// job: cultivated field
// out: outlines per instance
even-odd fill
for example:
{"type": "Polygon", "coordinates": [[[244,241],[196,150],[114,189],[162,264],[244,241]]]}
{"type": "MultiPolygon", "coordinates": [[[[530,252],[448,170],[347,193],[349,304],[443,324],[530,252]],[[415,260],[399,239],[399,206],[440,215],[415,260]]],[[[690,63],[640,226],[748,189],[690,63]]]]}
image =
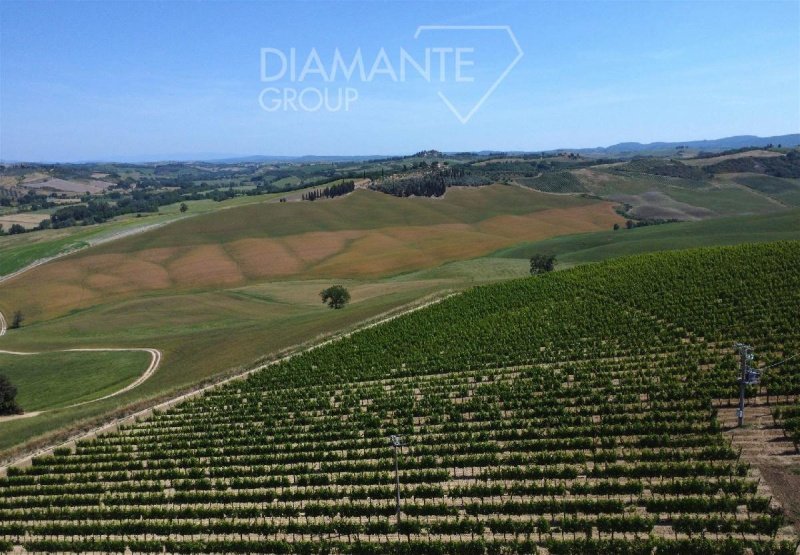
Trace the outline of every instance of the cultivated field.
{"type": "Polygon", "coordinates": [[[560,198],[506,185],[476,189],[456,189],[449,192],[446,199],[400,199],[376,192],[359,190],[349,196],[329,202],[248,205],[223,212],[185,219],[153,233],[134,236],[65,258],[28,273],[25,278],[7,282],[0,291],[0,307],[6,312],[21,308],[33,319],[48,319],[74,309],[151,292],[233,287],[264,280],[299,278],[373,278],[437,266],[448,261],[477,257],[518,242],[584,231],[607,229],[621,220],[609,204],[568,197],[560,198]]]}
{"type": "Polygon", "coordinates": [[[539,252],[556,254],[560,265],[567,266],[605,260],[611,258],[651,252],[710,246],[733,245],[750,242],[766,242],[784,240],[800,240],[800,210],[796,209],[773,215],[743,216],[720,218],[698,222],[685,222],[643,227],[634,229],[582,234],[560,237],[519,245],[496,252],[491,256],[509,259],[526,259],[539,252]]]}
{"type": "MultiPolygon", "coordinates": [[[[734,410],[736,359],[731,347],[735,339],[753,344],[763,367],[800,351],[796,320],[800,304],[799,241],[643,255],[474,289],[435,305],[298,356],[112,434],[36,460],[32,468],[12,470],[0,484],[0,528],[9,542],[37,551],[355,553],[532,553],[543,547],[550,553],[795,553],[797,537],[756,471],[730,444],[720,426],[734,410]],[[401,435],[405,445],[397,451],[403,515],[395,517],[393,433],[401,435]]],[[[800,358],[769,370],[760,391],[788,422],[794,417],[786,403],[800,395],[800,358]]]]}
{"type": "MultiPolygon", "coordinates": [[[[533,238],[574,231],[606,228],[619,219],[608,205],[577,199],[560,200],[513,187],[493,187],[480,190],[452,190],[445,199],[399,199],[366,190],[332,202],[254,204],[226,209],[226,205],[192,202],[187,220],[162,229],[140,242],[133,236],[94,248],[32,270],[2,284],[0,307],[7,315],[21,309],[26,315],[26,327],[3,338],[3,349],[33,351],[115,346],[159,348],[166,355],[160,371],[139,389],[112,400],[74,409],[63,409],[7,424],[0,434],[0,451],[76,420],[85,422],[146,399],[157,398],[249,363],[266,354],[306,342],[433,293],[462,288],[472,282],[511,276],[491,273],[415,278],[406,272],[490,252],[515,241],[514,236],[533,238]],[[330,283],[314,276],[343,281],[353,292],[355,301],[345,314],[334,314],[319,303],[318,291],[330,283]],[[49,293],[33,291],[46,283],[49,293]]],[[[16,259],[31,261],[75,244],[97,242],[175,217],[169,212],[155,217],[124,220],[104,226],[49,231],[7,241],[5,263],[20,266],[16,259]]],[[[515,265],[517,276],[525,273],[525,265],[515,265]]]]}
{"type": "Polygon", "coordinates": [[[9,230],[13,224],[17,224],[27,229],[34,229],[41,221],[49,218],[49,214],[45,213],[17,213],[17,214],[0,215],[0,224],[4,230],[9,230]]]}
{"type": "Polygon", "coordinates": [[[33,182],[23,182],[24,187],[35,189],[46,189],[58,192],[63,192],[77,194],[93,193],[94,194],[104,191],[113,185],[113,183],[95,180],[86,180],[80,181],[59,179],[57,178],[33,182]]]}

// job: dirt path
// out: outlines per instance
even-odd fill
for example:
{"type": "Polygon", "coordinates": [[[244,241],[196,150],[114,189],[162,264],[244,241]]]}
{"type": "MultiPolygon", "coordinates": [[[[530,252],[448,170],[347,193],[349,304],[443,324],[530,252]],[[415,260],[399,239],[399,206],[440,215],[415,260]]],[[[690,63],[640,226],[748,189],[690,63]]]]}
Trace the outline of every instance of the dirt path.
{"type": "Polygon", "coordinates": [[[800,534],[800,464],[800,455],[795,449],[794,445],[774,419],[764,396],[758,396],[749,399],[745,411],[745,418],[743,427],[738,427],[736,406],[729,407],[720,402],[716,404],[718,413],[717,418],[725,435],[729,436],[734,450],[740,450],[742,459],[751,465],[751,472],[759,478],[759,493],[767,497],[773,497],[773,504],[783,507],[788,521],[793,524],[796,531],[800,534]]]}
{"type": "MultiPolygon", "coordinates": [[[[44,354],[51,352],[55,353],[60,352],[146,352],[152,356],[149,364],[145,371],[134,381],[128,385],[116,391],[101,397],[73,404],[62,408],[71,408],[106,399],[116,396],[131,390],[138,386],[151,377],[159,367],[162,357],[162,353],[158,349],[148,348],[76,348],[57,351],[37,352],[25,352],[4,350],[0,349],[0,353],[21,356],[26,356],[44,354]]],[[[29,413],[25,413],[18,415],[5,416],[0,418],[0,422],[3,422],[16,419],[28,418],[48,411],[36,411],[29,413]]],[[[0,336],[4,335],[6,331],[6,321],[1,311],[0,313],[0,336]]]]}
{"type": "Polygon", "coordinates": [[[30,411],[20,415],[16,415],[0,416],[0,423],[21,419],[34,417],[39,415],[43,411],[30,411]]]}

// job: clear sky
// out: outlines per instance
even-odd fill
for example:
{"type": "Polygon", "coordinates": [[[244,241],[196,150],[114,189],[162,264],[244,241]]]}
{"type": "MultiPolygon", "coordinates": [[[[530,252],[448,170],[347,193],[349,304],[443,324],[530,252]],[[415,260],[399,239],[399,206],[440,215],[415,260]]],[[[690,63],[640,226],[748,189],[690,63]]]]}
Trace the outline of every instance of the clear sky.
{"type": "Polygon", "coordinates": [[[744,134],[771,135],[800,132],[800,1],[624,2],[291,2],[57,2],[0,0],[0,159],[38,161],[129,160],[268,154],[272,155],[399,154],[430,148],[449,151],[482,150],[521,150],[601,146],[626,141],[680,141],[744,134]],[[344,73],[361,52],[364,73],[357,66],[348,79],[344,73]],[[507,25],[523,54],[496,85],[518,54],[507,25]],[[289,67],[292,47],[296,58],[294,80],[289,67]],[[331,77],[337,51],[342,63],[331,77]]]}

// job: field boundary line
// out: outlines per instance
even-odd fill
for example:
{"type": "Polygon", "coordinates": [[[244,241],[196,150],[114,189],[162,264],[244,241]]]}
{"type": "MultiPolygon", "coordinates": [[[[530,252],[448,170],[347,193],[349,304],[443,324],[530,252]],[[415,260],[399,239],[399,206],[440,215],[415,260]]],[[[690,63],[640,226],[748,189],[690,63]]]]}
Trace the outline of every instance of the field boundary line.
{"type": "Polygon", "coordinates": [[[53,443],[30,452],[12,456],[0,465],[0,477],[6,476],[9,468],[30,466],[34,458],[52,454],[56,449],[70,447],[79,441],[115,431],[122,425],[136,422],[150,417],[157,411],[165,410],[190,399],[227,384],[244,379],[257,372],[289,360],[295,357],[348,337],[354,334],[383,324],[441,302],[459,293],[451,291],[438,296],[424,300],[391,310],[364,321],[351,330],[335,334],[322,341],[289,353],[276,359],[260,363],[256,362],[254,367],[186,392],[178,394],[177,396],[136,411],[130,414],[116,418],[53,443]]]}

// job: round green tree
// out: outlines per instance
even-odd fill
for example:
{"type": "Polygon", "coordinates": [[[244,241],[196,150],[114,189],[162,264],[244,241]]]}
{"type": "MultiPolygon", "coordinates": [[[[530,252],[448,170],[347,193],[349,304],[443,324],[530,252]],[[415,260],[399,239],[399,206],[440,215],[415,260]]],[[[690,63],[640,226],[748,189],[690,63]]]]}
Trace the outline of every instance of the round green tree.
{"type": "Polygon", "coordinates": [[[344,307],[350,300],[350,293],[343,285],[334,285],[321,291],[320,295],[322,302],[328,304],[329,307],[333,309],[339,309],[344,307]]]}

